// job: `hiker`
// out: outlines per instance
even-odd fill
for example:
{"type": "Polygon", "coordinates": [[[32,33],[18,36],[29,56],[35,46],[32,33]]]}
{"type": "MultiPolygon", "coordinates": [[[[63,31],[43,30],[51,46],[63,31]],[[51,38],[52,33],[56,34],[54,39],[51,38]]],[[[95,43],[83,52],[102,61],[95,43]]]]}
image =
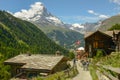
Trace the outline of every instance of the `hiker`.
{"type": "Polygon", "coordinates": [[[74,57],[73,62],[73,66],[76,66],[76,59],[74,57]]]}
{"type": "Polygon", "coordinates": [[[85,70],[88,70],[89,65],[89,61],[88,60],[86,61],[85,70]]]}
{"type": "Polygon", "coordinates": [[[84,59],[82,62],[83,70],[87,69],[86,68],[86,61],[84,59]]]}

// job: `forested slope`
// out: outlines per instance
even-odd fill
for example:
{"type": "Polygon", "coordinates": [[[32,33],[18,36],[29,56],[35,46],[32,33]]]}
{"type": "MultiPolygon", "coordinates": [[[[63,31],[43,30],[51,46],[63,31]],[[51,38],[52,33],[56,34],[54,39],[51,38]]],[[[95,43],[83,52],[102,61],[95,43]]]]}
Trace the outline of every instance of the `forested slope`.
{"type": "Polygon", "coordinates": [[[38,53],[43,54],[53,54],[57,51],[59,50],[61,52],[66,55],[67,55],[68,51],[56,44],[51,40],[39,29],[34,25],[32,23],[25,21],[19,19],[14,17],[10,14],[4,11],[0,11],[0,80],[7,80],[9,78],[10,74],[8,71],[9,67],[7,67],[3,65],[3,61],[9,58],[17,55],[21,53],[24,53],[29,52],[34,54],[38,53]]]}

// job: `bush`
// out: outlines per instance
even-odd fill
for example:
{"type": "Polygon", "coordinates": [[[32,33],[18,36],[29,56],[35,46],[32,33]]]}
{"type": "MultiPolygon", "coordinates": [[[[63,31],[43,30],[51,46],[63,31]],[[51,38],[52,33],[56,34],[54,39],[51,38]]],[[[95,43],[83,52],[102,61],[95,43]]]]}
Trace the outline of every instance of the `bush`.
{"type": "Polygon", "coordinates": [[[114,25],[109,29],[107,30],[120,30],[120,24],[116,24],[114,25]]]}
{"type": "Polygon", "coordinates": [[[103,56],[104,54],[102,50],[101,49],[97,49],[96,54],[97,59],[98,58],[103,56]]]}
{"type": "Polygon", "coordinates": [[[72,52],[69,53],[69,58],[72,59],[76,58],[75,57],[75,54],[72,52]]]}

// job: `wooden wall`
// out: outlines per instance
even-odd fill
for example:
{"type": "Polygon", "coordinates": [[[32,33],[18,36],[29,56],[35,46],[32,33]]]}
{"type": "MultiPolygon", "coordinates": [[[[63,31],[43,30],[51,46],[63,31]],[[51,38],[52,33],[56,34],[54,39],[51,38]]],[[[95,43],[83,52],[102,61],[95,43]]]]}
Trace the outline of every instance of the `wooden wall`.
{"type": "Polygon", "coordinates": [[[98,49],[102,49],[108,54],[112,51],[114,44],[112,40],[112,37],[109,36],[101,32],[98,31],[94,33],[90,36],[86,38],[85,39],[85,51],[89,53],[89,57],[90,55],[91,57],[97,55],[95,53],[97,52],[95,52],[97,48],[98,49]]]}

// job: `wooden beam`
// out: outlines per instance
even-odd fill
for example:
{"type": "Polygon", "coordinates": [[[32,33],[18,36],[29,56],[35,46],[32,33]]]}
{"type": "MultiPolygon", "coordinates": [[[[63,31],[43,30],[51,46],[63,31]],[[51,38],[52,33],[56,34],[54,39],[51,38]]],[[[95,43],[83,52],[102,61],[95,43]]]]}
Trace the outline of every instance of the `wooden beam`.
{"type": "Polygon", "coordinates": [[[103,68],[110,70],[119,74],[120,74],[120,68],[116,68],[109,66],[105,66],[104,64],[103,68]]]}

